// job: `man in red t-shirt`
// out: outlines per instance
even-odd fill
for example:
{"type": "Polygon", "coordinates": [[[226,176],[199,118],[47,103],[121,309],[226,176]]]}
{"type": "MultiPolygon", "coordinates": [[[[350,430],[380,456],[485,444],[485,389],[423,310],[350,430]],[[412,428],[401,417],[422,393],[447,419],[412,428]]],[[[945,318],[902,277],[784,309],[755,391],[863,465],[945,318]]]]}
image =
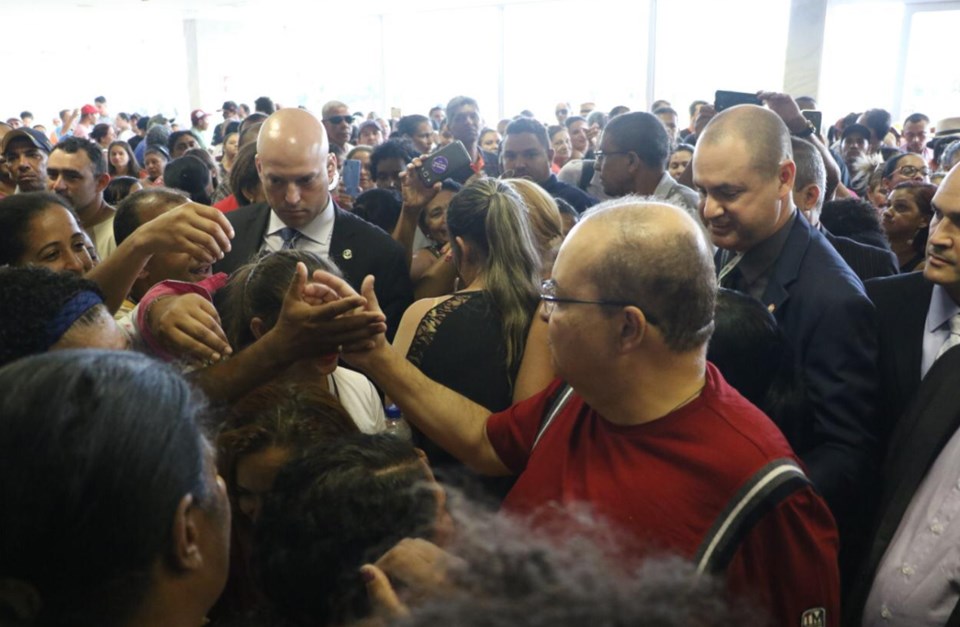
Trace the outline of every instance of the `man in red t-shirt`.
{"type": "MultiPolygon", "coordinates": [[[[628,197],[600,205],[568,235],[557,257],[551,280],[543,283],[541,316],[547,321],[550,350],[559,379],[538,394],[496,415],[430,380],[380,339],[374,349],[347,358],[367,372],[422,432],[477,471],[488,474],[517,474],[517,483],[504,502],[505,510],[551,517],[584,503],[629,535],[623,551],[629,557],[670,551],[692,559],[708,531],[740,488],[773,459],[796,458],[784,438],[768,418],[730,387],[706,358],[706,346],[712,332],[716,288],[712,252],[699,225],[681,209],[628,197]],[[538,438],[544,419],[564,380],[574,392],[538,438]]],[[[839,625],[839,582],[836,526],[824,502],[809,485],[792,493],[759,519],[743,539],[726,572],[732,589],[748,594],[770,612],[776,625],[839,625]]],[[[327,277],[323,281],[345,296],[348,288],[327,277]]],[[[363,294],[375,304],[369,280],[363,294]]]]}

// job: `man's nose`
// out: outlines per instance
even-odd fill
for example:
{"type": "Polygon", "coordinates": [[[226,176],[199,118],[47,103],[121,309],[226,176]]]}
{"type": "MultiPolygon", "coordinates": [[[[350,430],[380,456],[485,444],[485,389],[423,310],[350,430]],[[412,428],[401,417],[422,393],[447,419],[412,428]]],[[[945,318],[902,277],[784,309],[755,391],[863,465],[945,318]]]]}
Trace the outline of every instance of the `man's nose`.
{"type": "Polygon", "coordinates": [[[704,201],[703,206],[703,217],[706,219],[712,219],[721,216],[724,212],[722,205],[714,200],[709,196],[707,196],[704,201]]]}
{"type": "Polygon", "coordinates": [[[287,188],[285,196],[285,201],[289,204],[294,205],[298,203],[300,199],[300,192],[299,187],[295,184],[291,183],[287,188]]]}

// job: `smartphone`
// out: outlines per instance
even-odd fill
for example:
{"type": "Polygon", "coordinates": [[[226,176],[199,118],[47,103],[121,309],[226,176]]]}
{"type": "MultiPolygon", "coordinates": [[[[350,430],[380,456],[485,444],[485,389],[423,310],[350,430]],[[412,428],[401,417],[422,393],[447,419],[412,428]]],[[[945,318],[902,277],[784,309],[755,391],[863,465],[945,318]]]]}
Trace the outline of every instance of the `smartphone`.
{"type": "Polygon", "coordinates": [[[420,177],[425,186],[431,187],[436,183],[442,181],[465,166],[469,166],[473,162],[461,141],[457,140],[439,149],[424,159],[419,170],[420,177]]]}
{"type": "Polygon", "coordinates": [[[815,129],[815,134],[819,136],[821,134],[822,120],[822,112],[815,110],[804,110],[801,112],[804,117],[814,125],[815,129]]]}
{"type": "Polygon", "coordinates": [[[731,107],[743,104],[750,104],[762,106],[762,103],[756,95],[751,93],[717,90],[715,93],[715,101],[714,106],[717,113],[731,107]]]}
{"type": "Polygon", "coordinates": [[[352,198],[356,198],[361,194],[360,185],[361,161],[354,159],[346,159],[342,169],[342,174],[344,185],[345,193],[352,198]]]}

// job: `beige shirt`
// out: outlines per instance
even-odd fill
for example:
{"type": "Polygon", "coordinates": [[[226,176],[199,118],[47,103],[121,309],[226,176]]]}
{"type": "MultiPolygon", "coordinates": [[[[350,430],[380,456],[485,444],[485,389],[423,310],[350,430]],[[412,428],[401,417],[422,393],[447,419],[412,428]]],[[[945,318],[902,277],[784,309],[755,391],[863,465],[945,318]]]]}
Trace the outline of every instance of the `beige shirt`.
{"type": "Polygon", "coordinates": [[[106,260],[113,252],[117,247],[113,228],[114,222],[114,215],[111,215],[107,220],[86,229],[93,242],[101,261],[106,260]]]}

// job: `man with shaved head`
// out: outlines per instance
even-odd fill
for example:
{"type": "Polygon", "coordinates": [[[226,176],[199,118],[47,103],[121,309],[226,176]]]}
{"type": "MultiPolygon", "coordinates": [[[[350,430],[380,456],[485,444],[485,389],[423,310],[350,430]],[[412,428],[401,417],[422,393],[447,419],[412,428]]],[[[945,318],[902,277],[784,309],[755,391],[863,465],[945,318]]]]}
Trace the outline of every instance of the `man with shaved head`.
{"type": "Polygon", "coordinates": [[[336,185],[336,160],[329,152],[324,125],[312,113],[296,108],[285,108],[271,115],[263,124],[257,142],[256,164],[267,202],[245,206],[227,215],[236,232],[232,250],[214,269],[229,273],[251,260],[258,252],[297,248],[313,252],[337,265],[350,283],[358,289],[364,277],[369,274],[376,277],[376,292],[386,314],[389,333],[394,332],[405,309],[412,300],[412,288],[402,247],[380,229],[336,207],[329,190],[336,185]]]}
{"type": "Polygon", "coordinates": [[[790,131],[778,115],[760,106],[742,105],[717,114],[701,134],[692,161],[694,182],[705,198],[701,214],[714,245],[719,248],[716,258],[721,286],[745,292],[760,300],[773,314],[792,345],[811,411],[807,422],[791,429],[781,425],[838,519],[842,535],[858,531],[846,526],[859,511],[860,497],[876,461],[877,348],[874,307],[865,295],[861,282],[822,235],[797,213],[792,197],[796,168],[793,160],[790,131]]]}
{"type": "MultiPolygon", "coordinates": [[[[777,458],[796,459],[772,422],[726,383],[714,366],[706,362],[706,347],[714,327],[716,289],[711,248],[697,222],[682,209],[629,196],[597,206],[569,233],[558,254],[551,279],[543,283],[541,317],[547,324],[550,351],[558,378],[536,395],[496,414],[427,378],[381,338],[370,352],[346,354],[346,359],[366,372],[425,435],[481,474],[518,476],[502,507],[511,512],[535,516],[547,533],[561,531],[583,504],[624,532],[617,556],[628,566],[651,551],[693,558],[735,494],[777,458]]],[[[775,625],[836,625],[839,602],[836,529],[826,505],[805,480],[776,503],[734,542],[736,550],[724,574],[733,590],[747,592],[769,611],[775,625]]],[[[319,279],[345,296],[352,292],[330,276],[319,279]]]]}

